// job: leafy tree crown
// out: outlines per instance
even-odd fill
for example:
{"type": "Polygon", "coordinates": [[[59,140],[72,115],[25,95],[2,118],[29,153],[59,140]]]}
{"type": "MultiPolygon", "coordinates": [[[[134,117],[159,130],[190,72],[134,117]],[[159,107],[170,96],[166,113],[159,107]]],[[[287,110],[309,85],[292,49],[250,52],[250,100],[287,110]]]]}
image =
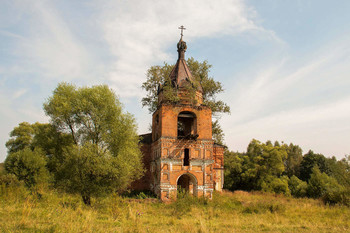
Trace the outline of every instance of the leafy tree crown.
{"type": "MultiPolygon", "coordinates": [[[[210,107],[213,113],[230,113],[230,108],[227,104],[220,100],[217,100],[217,94],[222,93],[224,90],[222,84],[209,76],[210,69],[212,66],[206,61],[200,62],[191,57],[192,58],[187,59],[187,64],[195,81],[186,86],[189,96],[194,97],[194,92],[198,89],[198,85],[201,85],[203,101],[203,105],[210,107]]],[[[158,96],[160,88],[168,102],[175,103],[179,101],[178,89],[173,85],[170,79],[170,74],[174,66],[166,63],[162,66],[153,66],[148,69],[147,74],[147,80],[142,84],[142,88],[147,92],[146,96],[142,100],[142,104],[144,107],[148,107],[149,112],[153,113],[159,106],[158,96]]]]}

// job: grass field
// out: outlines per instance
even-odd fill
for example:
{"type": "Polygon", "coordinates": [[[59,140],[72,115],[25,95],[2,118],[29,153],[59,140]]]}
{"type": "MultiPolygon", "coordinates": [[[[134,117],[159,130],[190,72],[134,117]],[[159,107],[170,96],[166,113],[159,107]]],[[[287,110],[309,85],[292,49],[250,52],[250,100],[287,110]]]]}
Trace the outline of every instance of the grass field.
{"type": "Polygon", "coordinates": [[[263,232],[350,232],[350,209],[342,206],[326,206],[320,200],[304,199],[298,199],[270,194],[256,193],[250,193],[239,191],[234,193],[228,192],[221,194],[216,193],[211,201],[186,197],[176,202],[169,204],[160,203],[157,199],[135,199],[117,196],[117,195],[98,199],[93,201],[92,207],[84,206],[79,196],[75,196],[54,191],[46,191],[39,200],[23,188],[10,189],[2,187],[0,195],[0,228],[2,232],[263,232]]]}

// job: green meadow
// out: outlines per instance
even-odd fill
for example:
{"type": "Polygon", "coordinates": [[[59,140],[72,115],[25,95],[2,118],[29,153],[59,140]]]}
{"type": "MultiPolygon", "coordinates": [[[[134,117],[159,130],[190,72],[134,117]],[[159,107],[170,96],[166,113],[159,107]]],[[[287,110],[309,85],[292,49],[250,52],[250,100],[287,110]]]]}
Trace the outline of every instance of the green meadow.
{"type": "Polygon", "coordinates": [[[243,192],[243,191],[215,193],[213,200],[199,199],[184,195],[178,201],[166,204],[154,198],[150,198],[145,195],[134,196],[134,198],[117,195],[108,196],[92,200],[91,207],[84,205],[80,196],[63,193],[54,190],[46,189],[40,190],[41,195],[31,194],[28,190],[21,186],[11,188],[2,186],[0,196],[0,228],[2,232],[350,232],[350,208],[343,206],[332,206],[326,205],[320,200],[304,198],[297,199],[292,197],[258,192],[243,192]]]}

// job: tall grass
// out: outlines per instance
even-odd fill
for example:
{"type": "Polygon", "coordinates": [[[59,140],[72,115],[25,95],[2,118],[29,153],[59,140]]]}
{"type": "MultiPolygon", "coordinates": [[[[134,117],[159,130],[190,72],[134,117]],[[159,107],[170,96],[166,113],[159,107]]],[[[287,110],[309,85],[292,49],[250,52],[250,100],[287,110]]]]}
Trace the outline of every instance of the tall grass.
{"type": "Polygon", "coordinates": [[[259,232],[263,231],[270,232],[350,232],[350,209],[346,207],[324,205],[321,200],[305,199],[299,199],[263,193],[232,192],[215,193],[212,200],[197,198],[185,195],[175,202],[168,204],[162,203],[155,199],[136,199],[114,195],[99,199],[94,199],[90,208],[86,206],[81,202],[81,197],[52,190],[45,191],[40,198],[27,191],[21,186],[12,189],[4,186],[0,188],[0,228],[2,232],[259,232]]]}

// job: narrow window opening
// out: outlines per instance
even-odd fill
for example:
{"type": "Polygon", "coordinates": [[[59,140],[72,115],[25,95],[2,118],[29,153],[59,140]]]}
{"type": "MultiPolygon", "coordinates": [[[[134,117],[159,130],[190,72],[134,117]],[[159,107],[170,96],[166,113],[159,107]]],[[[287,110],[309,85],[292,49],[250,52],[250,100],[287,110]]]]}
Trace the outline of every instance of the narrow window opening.
{"type": "Polygon", "coordinates": [[[187,148],[185,148],[184,153],[184,164],[182,165],[186,166],[189,166],[189,149],[187,148]]]}

